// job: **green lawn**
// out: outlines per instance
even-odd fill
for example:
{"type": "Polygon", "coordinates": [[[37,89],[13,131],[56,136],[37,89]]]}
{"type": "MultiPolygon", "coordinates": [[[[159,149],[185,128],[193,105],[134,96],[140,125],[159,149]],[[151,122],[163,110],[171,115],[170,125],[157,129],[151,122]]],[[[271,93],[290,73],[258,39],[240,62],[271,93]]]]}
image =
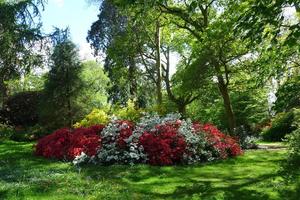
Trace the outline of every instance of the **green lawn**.
{"type": "Polygon", "coordinates": [[[67,163],[34,157],[32,154],[32,144],[11,142],[0,142],[0,199],[51,199],[55,200],[64,199],[156,199],[246,199],[264,200],[269,199],[299,199],[300,196],[299,187],[294,185],[288,187],[283,185],[282,179],[277,174],[279,163],[286,154],[285,150],[259,150],[247,151],[244,155],[237,158],[224,161],[220,161],[204,165],[192,166],[160,167],[156,167],[144,165],[131,166],[109,166],[105,167],[95,166],[88,166],[79,170],[67,163]],[[298,194],[295,192],[297,187],[298,194]]]}

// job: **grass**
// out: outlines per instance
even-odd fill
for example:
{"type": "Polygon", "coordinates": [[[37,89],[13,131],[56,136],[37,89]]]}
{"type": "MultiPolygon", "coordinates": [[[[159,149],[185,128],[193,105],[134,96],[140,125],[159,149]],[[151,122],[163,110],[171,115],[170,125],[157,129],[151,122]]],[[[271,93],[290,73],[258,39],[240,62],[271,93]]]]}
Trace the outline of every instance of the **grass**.
{"type": "Polygon", "coordinates": [[[19,143],[8,141],[0,143],[0,199],[22,199],[26,200],[45,199],[61,200],[74,199],[160,199],[233,199],[244,200],[253,199],[257,200],[276,199],[299,199],[300,193],[299,185],[293,185],[285,186],[280,177],[276,174],[279,168],[279,164],[284,158],[286,154],[286,150],[257,150],[247,151],[244,155],[237,158],[214,162],[210,164],[191,166],[156,167],[144,165],[128,166],[88,166],[78,169],[68,163],[40,158],[32,155],[32,143],[19,143]]]}

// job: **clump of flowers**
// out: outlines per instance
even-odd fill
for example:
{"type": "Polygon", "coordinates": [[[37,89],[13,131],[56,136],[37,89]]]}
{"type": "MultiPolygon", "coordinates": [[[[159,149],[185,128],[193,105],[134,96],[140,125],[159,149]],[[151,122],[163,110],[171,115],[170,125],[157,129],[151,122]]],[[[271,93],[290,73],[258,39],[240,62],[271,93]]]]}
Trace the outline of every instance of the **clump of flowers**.
{"type": "Polygon", "coordinates": [[[52,158],[64,160],[72,160],[83,152],[89,156],[94,156],[101,145],[101,139],[99,135],[104,127],[103,125],[97,125],[87,128],[79,128],[72,131],[72,130],[66,128],[60,129],[51,134],[44,137],[40,139],[35,147],[35,155],[42,156],[48,158],[52,158]]]}
{"type": "Polygon", "coordinates": [[[124,120],[112,120],[103,130],[101,133],[102,143],[102,147],[97,153],[97,155],[92,158],[92,162],[96,163],[107,164],[116,164],[114,163],[123,164],[133,164],[139,162],[143,162],[146,156],[143,152],[143,147],[139,145],[133,141],[129,139],[131,137],[134,130],[134,125],[132,122],[124,120]]]}
{"type": "Polygon", "coordinates": [[[64,128],[58,130],[51,134],[39,139],[37,144],[35,147],[35,154],[39,156],[42,156],[47,158],[66,159],[67,159],[67,155],[68,149],[72,135],[70,130],[66,128],[64,128]]]}
{"type": "Polygon", "coordinates": [[[199,130],[205,133],[208,143],[212,145],[218,153],[220,158],[225,159],[225,158],[240,155],[242,152],[241,148],[236,139],[228,135],[226,135],[219,130],[214,125],[210,124],[199,125],[199,130]]]}
{"type": "Polygon", "coordinates": [[[224,159],[242,154],[242,150],[236,139],[223,133],[211,124],[192,123],[191,120],[181,120],[179,114],[170,114],[164,117],[156,115],[147,115],[141,118],[139,122],[135,124],[130,121],[113,119],[107,126],[93,126],[89,128],[79,128],[72,131],[68,129],[61,129],[41,139],[36,146],[36,154],[49,158],[54,158],[72,160],[75,165],[88,162],[105,165],[114,164],[124,164],[147,163],[154,165],[163,165],[188,164],[211,161],[218,159],[224,159]]]}
{"type": "Polygon", "coordinates": [[[149,132],[144,132],[139,139],[139,143],[144,149],[148,157],[148,163],[155,165],[171,165],[181,163],[184,154],[186,150],[186,143],[183,136],[178,134],[178,128],[172,124],[165,124],[161,125],[157,125],[154,129],[149,132]]]}

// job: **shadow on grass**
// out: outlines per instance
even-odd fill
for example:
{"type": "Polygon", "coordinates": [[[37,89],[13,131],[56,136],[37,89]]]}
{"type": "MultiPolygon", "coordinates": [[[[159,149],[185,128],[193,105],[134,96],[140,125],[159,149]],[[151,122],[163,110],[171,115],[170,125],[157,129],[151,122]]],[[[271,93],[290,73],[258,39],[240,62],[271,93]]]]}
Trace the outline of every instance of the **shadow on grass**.
{"type": "Polygon", "coordinates": [[[0,144],[0,185],[3,187],[0,187],[0,199],[25,199],[26,193],[31,192],[38,194],[39,193],[46,193],[53,190],[57,187],[57,181],[54,179],[47,179],[48,174],[59,173],[65,173],[65,170],[68,170],[68,164],[61,165],[61,162],[50,160],[46,160],[42,158],[36,157],[33,154],[33,143],[15,142],[7,141],[3,142],[3,140],[0,144]]]}
{"type": "Polygon", "coordinates": [[[296,185],[297,194],[293,189],[283,187],[279,191],[270,183],[278,178],[277,171],[279,162],[284,158],[285,153],[281,151],[250,151],[244,156],[237,158],[224,161],[218,161],[203,165],[185,166],[159,167],[144,165],[137,165],[132,167],[119,165],[111,166],[84,166],[79,170],[67,163],[45,159],[33,156],[32,151],[32,144],[11,142],[2,142],[0,145],[0,184],[5,185],[0,187],[0,199],[8,199],[18,197],[14,199],[21,199],[30,195],[38,196],[42,195],[53,196],[53,199],[84,199],[91,197],[98,199],[204,199],[235,199],[248,200],[252,199],[256,200],[275,199],[295,199],[300,193],[300,185],[296,185]],[[66,198],[70,194],[75,196],[66,198]]]}

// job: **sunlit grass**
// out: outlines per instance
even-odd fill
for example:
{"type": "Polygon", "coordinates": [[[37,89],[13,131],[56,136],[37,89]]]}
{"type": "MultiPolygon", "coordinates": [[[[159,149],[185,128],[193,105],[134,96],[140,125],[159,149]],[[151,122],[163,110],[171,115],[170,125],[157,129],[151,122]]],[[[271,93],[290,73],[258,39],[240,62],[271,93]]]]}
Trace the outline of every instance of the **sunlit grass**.
{"type": "Polygon", "coordinates": [[[297,199],[297,195],[294,191],[294,186],[285,187],[282,183],[282,179],[276,174],[279,168],[279,164],[284,158],[286,154],[286,150],[257,150],[247,151],[244,155],[237,158],[200,165],[190,166],[157,167],[145,165],[127,166],[88,166],[78,169],[68,163],[40,158],[32,155],[32,143],[17,143],[8,141],[0,143],[0,199],[69,199],[188,199],[265,199],[297,199]]]}
{"type": "Polygon", "coordinates": [[[276,145],[286,145],[286,143],[284,142],[277,142],[265,141],[261,140],[256,142],[258,143],[256,144],[263,144],[276,145]]]}

